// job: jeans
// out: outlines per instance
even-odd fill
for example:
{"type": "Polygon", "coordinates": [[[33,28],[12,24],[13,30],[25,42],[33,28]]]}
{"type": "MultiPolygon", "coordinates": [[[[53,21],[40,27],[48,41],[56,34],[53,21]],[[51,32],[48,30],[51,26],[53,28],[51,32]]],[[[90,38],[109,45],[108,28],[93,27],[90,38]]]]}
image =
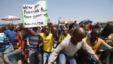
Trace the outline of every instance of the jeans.
{"type": "Polygon", "coordinates": [[[101,53],[101,57],[100,58],[103,64],[113,64],[113,60],[112,62],[113,58],[112,59],[113,55],[112,57],[113,53],[112,50],[106,50],[101,53]]]}
{"type": "Polygon", "coordinates": [[[50,52],[44,52],[43,55],[43,64],[48,64],[48,60],[50,55],[50,52]]]}
{"type": "Polygon", "coordinates": [[[58,63],[61,64],[66,64],[68,62],[70,64],[77,64],[77,63],[74,57],[70,57],[63,53],[61,53],[59,54],[58,63]],[[66,60],[67,60],[67,61],[66,62],[66,60]]]}
{"type": "Polygon", "coordinates": [[[6,44],[5,51],[2,53],[7,54],[11,52],[14,51],[13,45],[11,44],[7,45],[6,44]]]}
{"type": "Polygon", "coordinates": [[[29,48],[29,56],[30,64],[42,64],[43,60],[42,62],[42,56],[40,52],[41,51],[36,50],[38,49],[31,48],[30,50],[29,48]]]}
{"type": "Polygon", "coordinates": [[[59,55],[58,60],[58,64],[66,64],[66,56],[62,53],[60,54],[59,55]]]}
{"type": "Polygon", "coordinates": [[[95,54],[91,54],[89,53],[85,50],[82,49],[78,51],[77,59],[78,63],[79,64],[85,64],[83,63],[90,64],[100,64],[102,63],[98,60],[96,58],[94,55],[95,54]]]}
{"type": "Polygon", "coordinates": [[[17,64],[17,60],[21,58],[22,58],[22,64],[24,64],[28,63],[24,61],[22,51],[21,49],[17,50],[16,50],[12,52],[11,52],[5,56],[6,60],[7,63],[10,64],[17,64]]]}
{"type": "Polygon", "coordinates": [[[13,46],[11,45],[13,44],[6,44],[2,45],[2,47],[0,48],[0,52],[6,54],[14,50],[13,46]]]}
{"type": "Polygon", "coordinates": [[[21,51],[19,49],[18,51],[14,51],[8,54],[7,54],[5,58],[7,59],[7,63],[10,64],[17,64],[16,60],[16,56],[19,54],[21,54],[21,51]]]}
{"type": "MultiPolygon", "coordinates": [[[[14,49],[12,45],[13,44],[8,44],[10,45],[5,45],[4,51],[0,53],[4,54],[2,56],[5,62],[7,63],[9,61],[8,56],[8,54],[12,52],[13,50],[14,52],[14,49]]],[[[3,49],[2,48],[2,50],[3,50],[3,49]]]]}
{"type": "Polygon", "coordinates": [[[96,58],[95,58],[93,54],[89,54],[87,57],[87,59],[89,62],[87,63],[94,64],[98,64],[98,62],[96,58]]]}

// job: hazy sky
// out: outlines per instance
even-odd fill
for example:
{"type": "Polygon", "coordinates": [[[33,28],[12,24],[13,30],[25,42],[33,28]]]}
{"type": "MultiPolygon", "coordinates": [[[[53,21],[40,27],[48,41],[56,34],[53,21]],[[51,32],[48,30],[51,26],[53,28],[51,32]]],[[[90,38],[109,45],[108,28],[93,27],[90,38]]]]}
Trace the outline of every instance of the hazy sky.
{"type": "MultiPolygon", "coordinates": [[[[93,22],[102,21],[109,21],[113,20],[113,0],[48,0],[48,12],[49,16],[52,20],[56,21],[60,18],[58,17],[62,17],[62,19],[70,19],[74,20],[81,21],[85,19],[89,19],[95,21],[93,22]]],[[[40,0],[0,0],[0,18],[10,15],[12,15],[16,16],[21,17],[21,6],[24,4],[34,4],[40,0]]]]}

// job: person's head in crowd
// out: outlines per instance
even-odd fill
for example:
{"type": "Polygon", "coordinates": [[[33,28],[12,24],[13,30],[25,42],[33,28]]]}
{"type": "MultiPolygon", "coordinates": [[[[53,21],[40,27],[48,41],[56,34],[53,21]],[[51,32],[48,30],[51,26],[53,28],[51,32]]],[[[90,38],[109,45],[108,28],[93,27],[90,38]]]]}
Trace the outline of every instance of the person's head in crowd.
{"type": "Polygon", "coordinates": [[[33,31],[37,32],[36,31],[39,29],[37,27],[33,27],[33,31]]]}
{"type": "Polygon", "coordinates": [[[47,26],[43,28],[45,35],[48,36],[49,34],[49,28],[47,26]]]}
{"type": "Polygon", "coordinates": [[[95,23],[97,24],[93,25],[93,29],[99,29],[100,31],[101,27],[100,23],[95,23]]]}
{"type": "Polygon", "coordinates": [[[63,25],[60,25],[60,30],[63,30],[63,25]]]}
{"type": "Polygon", "coordinates": [[[4,32],[6,29],[6,27],[5,26],[2,27],[3,29],[4,32]]]}
{"type": "Polygon", "coordinates": [[[53,26],[53,28],[56,32],[58,30],[57,26],[53,26]]]}
{"type": "Polygon", "coordinates": [[[71,37],[71,40],[72,44],[76,45],[78,42],[82,41],[82,40],[86,35],[85,30],[82,28],[78,26],[77,27],[73,29],[74,30],[70,33],[71,37]]]}
{"type": "Polygon", "coordinates": [[[88,35],[90,39],[91,42],[94,42],[98,39],[99,35],[99,31],[97,29],[93,29],[89,35],[88,35]]]}
{"type": "Polygon", "coordinates": [[[71,31],[73,29],[74,25],[74,23],[71,23],[69,26],[69,31],[71,31]]]}
{"type": "Polygon", "coordinates": [[[63,30],[63,34],[66,35],[67,35],[68,31],[68,28],[65,27],[63,30]]]}
{"type": "Polygon", "coordinates": [[[88,31],[92,31],[92,29],[93,29],[91,24],[87,24],[85,27],[86,30],[88,31]]]}
{"type": "Polygon", "coordinates": [[[9,26],[7,24],[5,27],[5,30],[9,30],[9,26]]]}
{"type": "Polygon", "coordinates": [[[21,25],[20,25],[16,27],[16,31],[19,31],[24,30],[24,27],[21,25]]]}
{"type": "Polygon", "coordinates": [[[14,30],[14,26],[12,25],[10,25],[9,28],[10,30],[14,30]]]}
{"type": "Polygon", "coordinates": [[[0,27],[0,33],[3,32],[3,27],[0,27]]]}
{"type": "Polygon", "coordinates": [[[41,27],[37,27],[37,30],[41,30],[41,27]]]}
{"type": "Polygon", "coordinates": [[[52,27],[53,25],[53,24],[49,22],[48,25],[48,27],[52,27]]]}

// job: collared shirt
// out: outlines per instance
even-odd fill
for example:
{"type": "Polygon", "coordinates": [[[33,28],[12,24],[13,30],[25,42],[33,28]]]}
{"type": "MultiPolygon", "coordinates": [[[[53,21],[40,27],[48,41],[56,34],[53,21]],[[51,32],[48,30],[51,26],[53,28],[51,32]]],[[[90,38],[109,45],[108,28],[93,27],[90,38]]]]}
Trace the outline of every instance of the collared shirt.
{"type": "Polygon", "coordinates": [[[97,57],[92,49],[87,43],[83,42],[84,41],[78,42],[78,44],[77,45],[73,45],[70,40],[71,38],[71,36],[69,34],[58,46],[53,52],[50,56],[49,60],[49,64],[50,64],[55,61],[55,60],[60,52],[61,51],[62,51],[67,55],[71,57],[75,55],[79,49],[83,48],[84,49],[89,53],[92,54],[94,54],[95,57],[97,58],[97,57]]]}

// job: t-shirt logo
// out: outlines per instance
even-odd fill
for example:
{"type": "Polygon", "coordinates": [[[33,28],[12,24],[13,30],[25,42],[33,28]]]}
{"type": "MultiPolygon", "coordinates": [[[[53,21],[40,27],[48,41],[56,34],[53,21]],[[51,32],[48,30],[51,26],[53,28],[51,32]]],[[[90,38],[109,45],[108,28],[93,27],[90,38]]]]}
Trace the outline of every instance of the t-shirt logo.
{"type": "Polygon", "coordinates": [[[44,39],[44,42],[49,42],[49,39],[44,39]]]}

